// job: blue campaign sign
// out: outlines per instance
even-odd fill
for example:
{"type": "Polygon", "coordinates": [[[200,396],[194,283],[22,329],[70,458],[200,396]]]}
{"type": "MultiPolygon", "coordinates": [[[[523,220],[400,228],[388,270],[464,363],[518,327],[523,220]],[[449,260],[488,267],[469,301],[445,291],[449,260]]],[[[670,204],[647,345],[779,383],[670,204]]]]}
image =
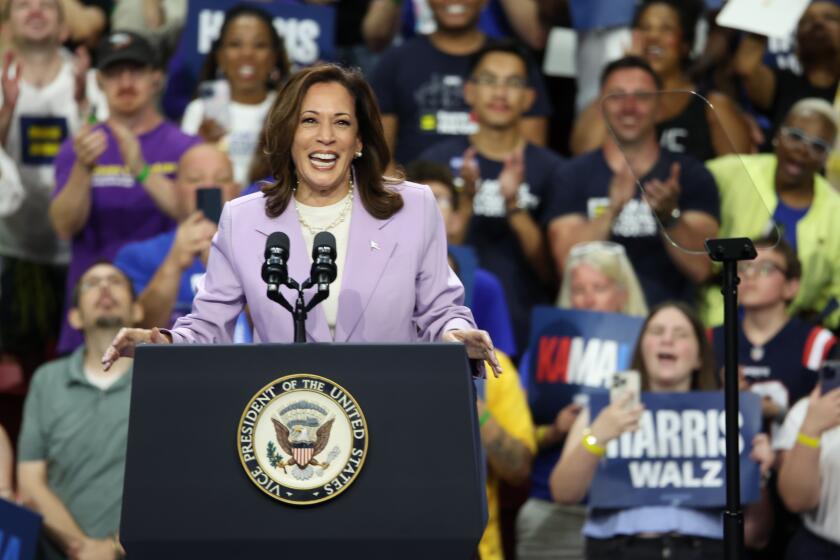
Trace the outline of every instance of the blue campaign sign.
{"type": "Polygon", "coordinates": [[[335,39],[335,13],[332,7],[276,2],[229,0],[203,0],[199,2],[190,2],[186,23],[181,39],[181,46],[186,47],[186,55],[192,66],[197,69],[201,66],[204,57],[209,51],[223,24],[225,11],[238,4],[249,4],[267,11],[274,16],[274,27],[283,38],[291,63],[301,66],[309,65],[319,60],[333,59],[335,39]]]}
{"type": "MultiPolygon", "coordinates": [[[[569,5],[574,28],[579,31],[586,31],[631,26],[638,1],[634,0],[570,0],[569,5]]],[[[723,0],[704,0],[704,7],[708,10],[714,10],[720,8],[723,0]]]]}
{"type": "Polygon", "coordinates": [[[536,424],[551,424],[561,408],[572,402],[575,393],[586,392],[584,388],[607,388],[615,372],[629,369],[632,358],[632,354],[643,319],[620,314],[604,313],[539,306],[532,313],[531,338],[529,346],[528,397],[536,424]]]}
{"type": "Polygon", "coordinates": [[[268,2],[257,0],[201,0],[188,3],[188,13],[179,43],[167,70],[167,89],[164,96],[164,107],[168,117],[176,120],[180,118],[189,100],[193,98],[205,56],[210,51],[213,41],[217,38],[224,20],[224,12],[239,4],[252,5],[274,15],[273,24],[283,39],[290,60],[295,67],[307,66],[321,60],[330,60],[334,58],[335,44],[335,9],[331,6],[318,6],[279,1],[268,2]]]}
{"type": "Polygon", "coordinates": [[[42,516],[6,500],[0,499],[0,560],[32,560],[35,556],[38,536],[42,523],[42,516]]]}
{"type": "MultiPolygon", "coordinates": [[[[725,457],[725,427],[724,396],[722,391],[678,393],[642,393],[645,408],[638,431],[626,433],[608,444],[606,457],[600,462],[590,489],[588,505],[599,508],[624,508],[657,505],[668,505],[684,507],[724,507],[726,502],[725,457]]],[[[761,417],[760,398],[754,393],[743,391],[740,395],[739,435],[741,488],[742,503],[756,502],[759,497],[759,465],[749,458],[753,437],[760,431],[761,417]]],[[[610,401],[607,395],[593,395],[590,399],[591,418],[595,418],[610,401]]]]}

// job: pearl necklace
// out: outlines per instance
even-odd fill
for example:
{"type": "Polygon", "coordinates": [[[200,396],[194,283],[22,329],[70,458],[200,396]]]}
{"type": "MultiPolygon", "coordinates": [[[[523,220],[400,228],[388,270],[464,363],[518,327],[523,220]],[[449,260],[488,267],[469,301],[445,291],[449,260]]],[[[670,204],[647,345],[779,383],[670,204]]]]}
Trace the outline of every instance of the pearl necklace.
{"type": "Polygon", "coordinates": [[[353,204],[354,196],[354,186],[352,178],[350,180],[350,186],[348,194],[345,198],[345,203],[338,217],[330,224],[322,228],[316,228],[307,223],[301,215],[299,203],[295,197],[296,189],[293,189],[293,198],[298,219],[301,226],[311,233],[313,236],[320,232],[332,230],[342,223],[349,214],[353,204]]]}

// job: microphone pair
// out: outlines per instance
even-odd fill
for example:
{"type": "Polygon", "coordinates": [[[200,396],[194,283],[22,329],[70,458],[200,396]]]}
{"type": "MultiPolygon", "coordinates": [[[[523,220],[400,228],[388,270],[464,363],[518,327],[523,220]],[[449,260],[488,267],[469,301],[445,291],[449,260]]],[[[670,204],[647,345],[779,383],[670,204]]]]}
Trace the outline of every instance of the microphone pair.
{"type": "MultiPolygon", "coordinates": [[[[317,284],[321,290],[334,281],[337,275],[336,257],[337,256],[335,235],[323,230],[315,235],[312,252],[312,264],[310,272],[310,277],[303,285],[303,290],[317,284]]],[[[283,232],[273,232],[267,239],[264,255],[265,261],[262,268],[262,279],[268,284],[270,289],[274,286],[289,285],[288,266],[290,243],[288,235],[283,232]]],[[[297,283],[292,279],[290,287],[297,289],[297,283]]]]}

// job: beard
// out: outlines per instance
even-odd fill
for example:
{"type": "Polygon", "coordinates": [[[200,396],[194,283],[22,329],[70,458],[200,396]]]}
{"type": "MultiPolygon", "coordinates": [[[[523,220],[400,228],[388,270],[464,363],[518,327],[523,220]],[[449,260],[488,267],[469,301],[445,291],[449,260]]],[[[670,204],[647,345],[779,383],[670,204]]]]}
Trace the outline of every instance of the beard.
{"type": "Polygon", "coordinates": [[[98,329],[105,329],[110,330],[119,329],[127,326],[127,322],[122,317],[116,316],[104,316],[96,319],[94,326],[98,329]]]}

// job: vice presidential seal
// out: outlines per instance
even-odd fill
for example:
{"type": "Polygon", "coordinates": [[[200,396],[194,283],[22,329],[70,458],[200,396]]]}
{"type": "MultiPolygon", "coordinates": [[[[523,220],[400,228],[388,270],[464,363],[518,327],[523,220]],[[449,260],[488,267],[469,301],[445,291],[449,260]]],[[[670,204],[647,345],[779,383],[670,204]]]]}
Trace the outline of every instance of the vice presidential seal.
{"type": "Polygon", "coordinates": [[[315,504],[334,498],[352,484],[364,464],[368,442],[367,424],[363,413],[354,398],[341,386],[324,377],[308,374],[296,374],[280,378],[263,387],[249,402],[241,418],[237,432],[237,445],[241,462],[248,476],[264,493],[280,501],[297,505],[315,504]]]}

